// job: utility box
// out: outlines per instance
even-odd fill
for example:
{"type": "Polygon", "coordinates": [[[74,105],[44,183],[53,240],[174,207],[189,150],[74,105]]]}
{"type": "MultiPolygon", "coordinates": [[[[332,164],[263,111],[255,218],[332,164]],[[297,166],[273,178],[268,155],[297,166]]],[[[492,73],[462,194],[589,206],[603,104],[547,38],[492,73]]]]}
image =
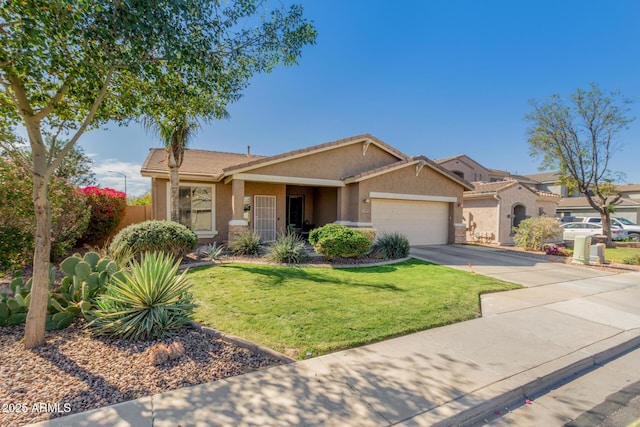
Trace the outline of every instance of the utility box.
{"type": "Polygon", "coordinates": [[[575,236],[574,246],[573,263],[580,264],[588,265],[590,263],[591,251],[591,236],[575,236]]]}
{"type": "Polygon", "coordinates": [[[598,243],[594,245],[591,245],[590,252],[590,262],[594,263],[603,264],[605,263],[605,251],[606,245],[603,243],[598,243]]]}

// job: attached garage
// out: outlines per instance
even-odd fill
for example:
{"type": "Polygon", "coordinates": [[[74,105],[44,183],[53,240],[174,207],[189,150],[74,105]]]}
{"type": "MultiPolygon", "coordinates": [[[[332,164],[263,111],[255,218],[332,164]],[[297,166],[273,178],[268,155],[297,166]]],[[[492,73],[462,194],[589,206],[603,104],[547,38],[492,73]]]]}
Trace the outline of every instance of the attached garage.
{"type": "Polygon", "coordinates": [[[411,245],[426,245],[447,244],[449,239],[449,203],[444,201],[409,200],[371,197],[371,222],[379,233],[399,232],[407,236],[411,245]]]}

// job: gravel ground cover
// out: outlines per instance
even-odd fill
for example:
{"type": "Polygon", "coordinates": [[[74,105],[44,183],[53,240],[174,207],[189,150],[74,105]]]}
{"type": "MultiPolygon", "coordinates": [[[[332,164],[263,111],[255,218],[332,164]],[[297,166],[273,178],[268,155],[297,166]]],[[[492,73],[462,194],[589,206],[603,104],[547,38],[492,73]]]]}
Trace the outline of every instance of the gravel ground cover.
{"type": "Polygon", "coordinates": [[[0,427],[19,426],[101,407],[175,389],[217,380],[280,364],[280,362],[191,329],[167,339],[142,342],[136,342],[92,337],[84,328],[84,322],[79,321],[66,330],[47,332],[47,345],[31,350],[25,350],[21,342],[24,325],[0,328],[0,427]],[[181,357],[158,366],[152,364],[150,347],[161,342],[165,343],[180,342],[186,351],[181,357]]]}

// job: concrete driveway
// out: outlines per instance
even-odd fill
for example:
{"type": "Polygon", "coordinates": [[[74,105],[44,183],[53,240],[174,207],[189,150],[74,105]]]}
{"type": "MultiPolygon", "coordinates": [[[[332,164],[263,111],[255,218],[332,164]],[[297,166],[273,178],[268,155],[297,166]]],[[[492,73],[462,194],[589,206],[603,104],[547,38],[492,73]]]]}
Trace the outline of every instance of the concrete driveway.
{"type": "Polygon", "coordinates": [[[475,246],[443,245],[417,246],[411,248],[411,255],[420,259],[458,269],[469,271],[529,287],[548,285],[556,283],[564,283],[572,281],[616,275],[617,273],[576,266],[550,262],[527,257],[522,255],[514,255],[511,251],[500,249],[475,246]]]}
{"type": "Polygon", "coordinates": [[[620,320],[619,316],[614,320],[608,318],[612,314],[607,311],[615,307],[629,313],[636,313],[636,308],[632,306],[626,307],[625,301],[632,301],[636,295],[625,295],[630,292],[638,293],[640,281],[640,273],[636,272],[621,274],[617,272],[551,262],[514,254],[507,250],[486,247],[438,245],[412,247],[411,255],[419,259],[471,272],[522,285],[525,289],[481,295],[481,306],[483,318],[525,309],[544,306],[555,311],[573,315],[580,312],[580,317],[601,315],[605,324],[627,328],[639,328],[638,318],[620,320]],[[617,291],[617,301],[611,300],[613,291],[617,291]]]}

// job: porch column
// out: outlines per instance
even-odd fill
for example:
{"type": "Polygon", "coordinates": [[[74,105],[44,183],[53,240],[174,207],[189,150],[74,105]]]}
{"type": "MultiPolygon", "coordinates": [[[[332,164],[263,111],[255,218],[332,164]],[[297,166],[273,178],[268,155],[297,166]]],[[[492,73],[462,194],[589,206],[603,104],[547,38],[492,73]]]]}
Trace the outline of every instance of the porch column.
{"type": "Polygon", "coordinates": [[[337,190],[337,221],[335,221],[339,223],[342,221],[350,221],[348,210],[348,196],[346,187],[338,187],[337,190]]]}
{"type": "Polygon", "coordinates": [[[232,241],[248,229],[248,222],[243,218],[244,208],[245,180],[232,179],[232,218],[229,222],[228,240],[232,241]]]}

